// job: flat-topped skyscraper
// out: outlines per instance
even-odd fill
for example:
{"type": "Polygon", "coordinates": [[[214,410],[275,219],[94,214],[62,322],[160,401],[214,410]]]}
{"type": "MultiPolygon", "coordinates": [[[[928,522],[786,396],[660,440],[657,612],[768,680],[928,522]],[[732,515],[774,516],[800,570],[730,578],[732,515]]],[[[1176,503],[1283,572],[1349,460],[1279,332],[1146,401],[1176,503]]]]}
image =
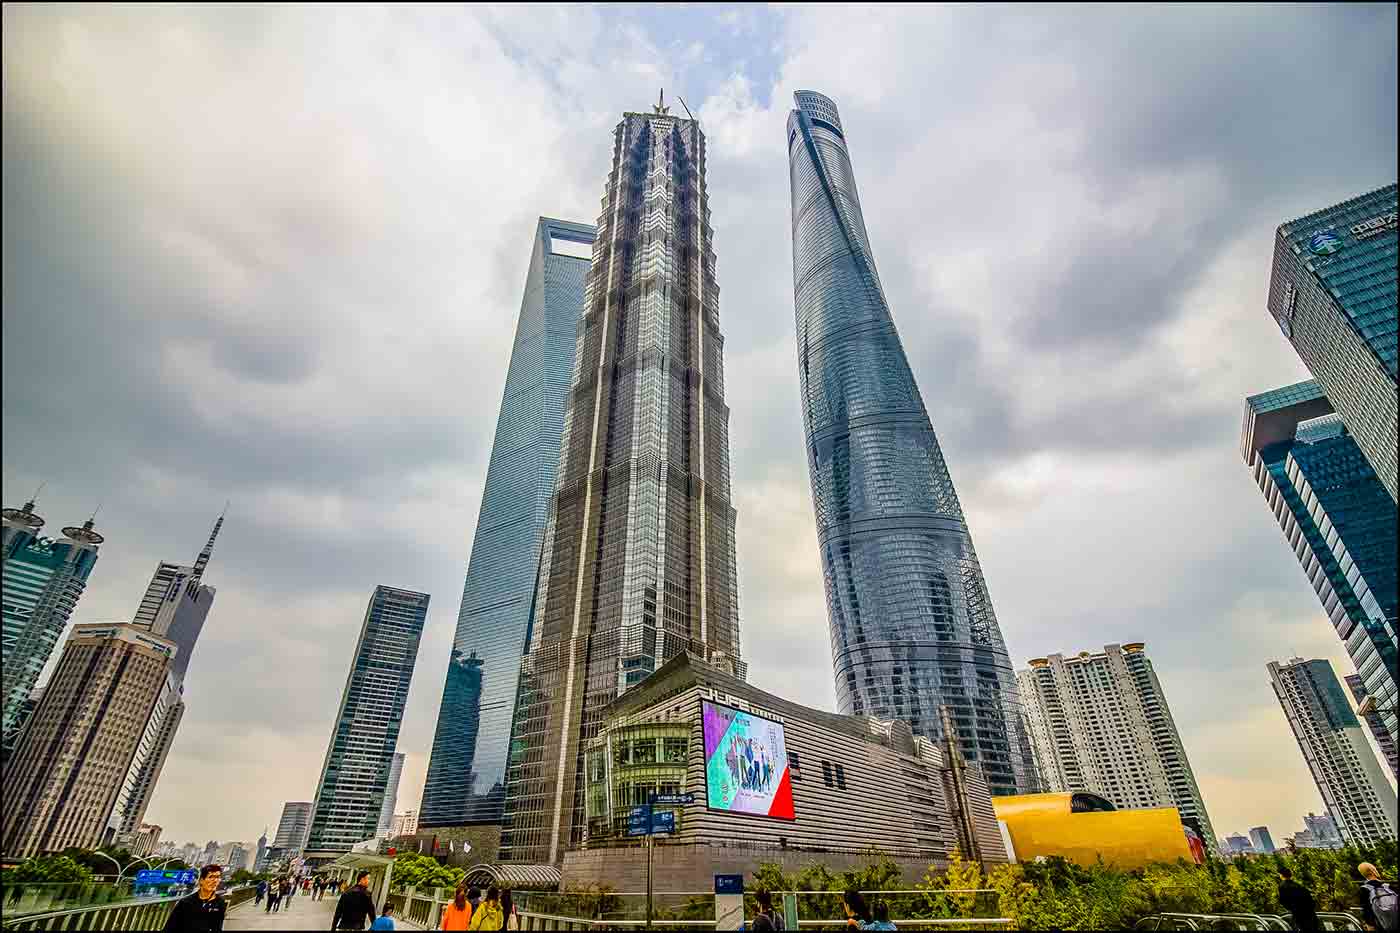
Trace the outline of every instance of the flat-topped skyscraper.
{"type": "Polygon", "coordinates": [[[470,837],[475,850],[494,850],[499,843],[508,747],[521,664],[535,610],[541,545],[558,468],[560,447],[595,228],[589,225],[542,217],[538,221],[505,384],[424,787],[419,824],[424,828],[479,827],[470,837]]]}
{"type": "Polygon", "coordinates": [[[1275,692],[1330,815],[1345,843],[1362,847],[1397,838],[1397,796],[1384,775],[1376,755],[1364,737],[1360,724],[1329,662],[1323,659],[1304,660],[1296,657],[1287,663],[1270,662],[1267,666],[1275,692]]]}
{"type": "Polygon", "coordinates": [[[994,795],[1032,792],[1039,786],[1024,729],[1014,673],[960,502],[884,295],[869,242],[840,115],[832,99],[805,89],[794,94],[797,105],[788,120],[797,352],[810,475],[827,602],[837,701],[840,713],[908,721],[916,734],[941,741],[940,705],[949,705],[964,757],[981,768],[994,795]]]}
{"type": "Polygon", "coordinates": [[[305,845],[307,859],[323,861],[349,851],[354,844],[376,837],[401,723],[429,602],[429,595],[381,585],[375,589],[367,607],[313,803],[310,830],[305,845]]]}
{"type": "Polygon", "coordinates": [[[1377,710],[1367,721],[1384,746],[1394,750],[1397,734],[1397,624],[1396,507],[1373,467],[1318,382],[1311,380],[1247,397],[1240,450],[1262,494],[1360,676],[1362,690],[1373,697],[1377,710]]]}
{"type": "Polygon", "coordinates": [[[1269,311],[1344,422],[1394,504],[1397,493],[1397,187],[1394,183],[1280,225],[1277,231],[1268,300],[1269,311]]]}
{"type": "Polygon", "coordinates": [[[723,351],[707,189],[705,138],[697,121],[678,117],[660,102],[650,113],[625,113],[614,134],[612,168],[607,180],[587,284],[564,426],[558,481],[544,538],[536,614],[522,677],[507,779],[501,857],[512,861],[558,862],[566,849],[585,841],[583,751],[601,727],[604,706],[684,650],[741,672],[733,510],[730,499],[728,415],[723,389],[723,351]]]}

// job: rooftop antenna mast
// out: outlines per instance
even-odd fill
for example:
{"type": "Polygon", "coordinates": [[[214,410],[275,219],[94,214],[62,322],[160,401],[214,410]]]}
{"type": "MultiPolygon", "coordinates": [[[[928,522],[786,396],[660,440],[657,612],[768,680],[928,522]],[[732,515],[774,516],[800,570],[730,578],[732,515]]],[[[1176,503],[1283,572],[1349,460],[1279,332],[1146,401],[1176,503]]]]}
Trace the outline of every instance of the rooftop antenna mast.
{"type": "Polygon", "coordinates": [[[678,94],[677,99],[685,110],[689,118],[694,122],[698,122],[691,112],[690,112],[688,107],[682,97],[681,99],[678,94]]]}
{"type": "Polygon", "coordinates": [[[211,558],[214,544],[223,522],[229,504],[227,500],[224,509],[218,517],[205,547],[198,556],[194,566],[194,572],[190,582],[192,588],[199,585],[203,573],[211,558]]]}

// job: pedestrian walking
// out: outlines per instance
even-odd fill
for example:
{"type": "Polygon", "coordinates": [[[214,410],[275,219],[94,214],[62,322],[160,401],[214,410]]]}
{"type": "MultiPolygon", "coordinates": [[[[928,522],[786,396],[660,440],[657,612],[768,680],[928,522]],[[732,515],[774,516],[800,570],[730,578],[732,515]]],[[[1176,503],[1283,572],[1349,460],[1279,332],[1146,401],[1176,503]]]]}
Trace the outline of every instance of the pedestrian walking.
{"type": "Polygon", "coordinates": [[[227,905],[225,901],[217,892],[222,881],[222,867],[211,863],[200,870],[197,889],[177,902],[167,919],[163,929],[167,933],[186,933],[190,931],[222,931],[227,905]]]}
{"type": "Polygon", "coordinates": [[[261,904],[262,901],[266,894],[267,884],[265,880],[259,880],[256,886],[255,895],[255,907],[261,904]]]}
{"type": "Polygon", "coordinates": [[[1291,871],[1288,867],[1280,866],[1277,870],[1281,880],[1278,889],[1278,901],[1283,908],[1289,911],[1293,921],[1293,929],[1301,931],[1317,931],[1321,929],[1314,896],[1303,885],[1293,880],[1291,871]]]}
{"type": "Polygon", "coordinates": [[[381,915],[376,919],[371,926],[370,930],[395,930],[395,925],[392,918],[393,908],[392,904],[384,903],[381,915]]]}
{"type": "Polygon", "coordinates": [[[759,890],[756,894],[759,911],[749,929],[758,933],[762,931],[774,931],[782,929],[774,912],[771,894],[765,890],[759,890]]]}
{"type": "Polygon", "coordinates": [[[280,888],[280,881],[276,880],[271,880],[268,886],[265,912],[278,912],[280,904],[281,893],[280,888]]]}
{"type": "Polygon", "coordinates": [[[324,885],[323,880],[319,875],[314,878],[312,889],[312,897],[313,901],[320,900],[324,885]]]}
{"type": "Polygon", "coordinates": [[[500,896],[498,887],[490,886],[487,891],[485,898],[473,910],[469,926],[469,930],[499,931],[503,926],[503,916],[499,901],[500,896]]]}
{"type": "Polygon", "coordinates": [[[376,916],[376,911],[368,889],[369,872],[361,871],[357,876],[355,885],[344,892],[337,903],[332,926],[332,930],[363,930],[376,916]]]}
{"type": "Polygon", "coordinates": [[[292,897],[295,895],[297,888],[297,883],[295,878],[290,878],[283,881],[283,892],[284,908],[289,908],[292,897]]]}
{"type": "Polygon", "coordinates": [[[472,906],[470,902],[464,885],[459,884],[455,891],[453,901],[446,906],[443,911],[440,929],[454,931],[464,931],[469,929],[472,912],[472,906]]]}
{"type": "Polygon", "coordinates": [[[1362,921],[1366,929],[1391,933],[1400,930],[1400,888],[1395,881],[1386,881],[1382,879],[1376,866],[1368,862],[1363,862],[1357,866],[1358,873],[1365,879],[1360,887],[1359,896],[1363,916],[1362,921]]]}

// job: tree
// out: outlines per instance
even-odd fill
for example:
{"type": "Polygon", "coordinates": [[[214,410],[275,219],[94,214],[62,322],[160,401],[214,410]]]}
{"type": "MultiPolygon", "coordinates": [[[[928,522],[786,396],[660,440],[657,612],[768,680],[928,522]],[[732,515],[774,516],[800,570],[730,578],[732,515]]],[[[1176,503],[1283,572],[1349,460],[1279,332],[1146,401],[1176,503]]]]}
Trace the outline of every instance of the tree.
{"type": "Polygon", "coordinates": [[[4,873],[4,882],[6,886],[18,884],[83,883],[92,883],[93,872],[67,855],[45,855],[29,858],[4,873]]]}
{"type": "Polygon", "coordinates": [[[465,869],[441,864],[434,857],[411,852],[402,852],[394,857],[392,880],[398,885],[424,888],[445,887],[454,887],[465,875],[465,869]]]}

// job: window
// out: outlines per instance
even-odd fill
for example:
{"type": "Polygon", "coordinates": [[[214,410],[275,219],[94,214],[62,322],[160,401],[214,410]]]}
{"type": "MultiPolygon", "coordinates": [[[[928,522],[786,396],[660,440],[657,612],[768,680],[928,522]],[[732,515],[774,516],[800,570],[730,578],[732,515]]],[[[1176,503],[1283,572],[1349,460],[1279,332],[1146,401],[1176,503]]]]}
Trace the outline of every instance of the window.
{"type": "Polygon", "coordinates": [[[790,776],[792,780],[801,780],[801,767],[799,754],[795,752],[789,752],[790,768],[790,776]]]}
{"type": "Polygon", "coordinates": [[[824,784],[829,787],[833,785],[831,767],[829,762],[823,760],[822,762],[823,778],[824,784]]]}
{"type": "Polygon", "coordinates": [[[839,788],[845,790],[846,786],[843,766],[839,763],[835,765],[835,773],[836,783],[839,788]]]}

